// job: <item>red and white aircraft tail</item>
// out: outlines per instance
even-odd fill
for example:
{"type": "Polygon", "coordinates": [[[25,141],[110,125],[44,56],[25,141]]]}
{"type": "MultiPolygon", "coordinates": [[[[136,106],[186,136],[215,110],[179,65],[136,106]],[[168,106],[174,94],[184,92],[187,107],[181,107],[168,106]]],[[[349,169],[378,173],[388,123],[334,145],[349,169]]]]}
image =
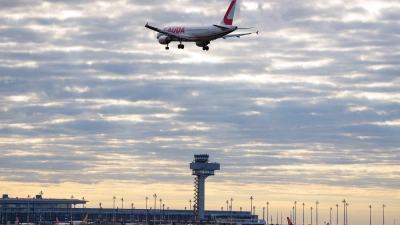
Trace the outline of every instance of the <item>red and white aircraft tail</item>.
{"type": "Polygon", "coordinates": [[[287,217],[288,225],[293,225],[293,224],[290,219],[291,218],[287,217]]]}
{"type": "Polygon", "coordinates": [[[237,2],[236,0],[232,0],[232,1],[226,12],[224,17],[220,24],[223,25],[232,25],[233,23],[234,14],[235,10],[236,2],[237,2]]]}

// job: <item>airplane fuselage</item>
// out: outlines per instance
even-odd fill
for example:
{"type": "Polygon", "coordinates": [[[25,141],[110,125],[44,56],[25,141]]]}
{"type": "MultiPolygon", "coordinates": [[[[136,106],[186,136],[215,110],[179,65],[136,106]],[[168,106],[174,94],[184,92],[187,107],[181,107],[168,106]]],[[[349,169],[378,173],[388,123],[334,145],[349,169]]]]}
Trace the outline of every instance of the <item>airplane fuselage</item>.
{"type": "MultiPolygon", "coordinates": [[[[203,25],[200,25],[196,26],[172,26],[166,27],[162,30],[167,31],[176,34],[182,34],[187,35],[188,39],[179,40],[179,38],[174,37],[170,39],[173,41],[190,42],[211,41],[220,38],[236,30],[238,26],[223,26],[226,28],[222,28],[215,26],[203,25]]],[[[166,36],[166,35],[162,33],[158,33],[157,35],[157,39],[158,39],[162,36],[166,36]]]]}

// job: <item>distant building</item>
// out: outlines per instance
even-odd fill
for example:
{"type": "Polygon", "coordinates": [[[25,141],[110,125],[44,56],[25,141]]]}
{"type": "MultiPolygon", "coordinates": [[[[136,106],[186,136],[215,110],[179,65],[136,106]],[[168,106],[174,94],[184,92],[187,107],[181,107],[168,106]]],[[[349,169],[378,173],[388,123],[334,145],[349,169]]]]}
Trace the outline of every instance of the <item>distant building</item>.
{"type": "MultiPolygon", "coordinates": [[[[126,208],[128,209],[96,208],[85,208],[87,200],[71,199],[65,199],[43,198],[40,194],[33,198],[10,198],[7,194],[3,194],[3,196],[0,200],[1,224],[7,224],[8,220],[13,225],[17,219],[22,223],[31,222],[37,224],[54,224],[57,216],[59,222],[80,221],[88,214],[88,221],[91,222],[106,224],[116,221],[116,225],[135,222],[135,223],[145,225],[147,219],[148,225],[167,224],[193,224],[196,212],[193,210],[146,209],[138,209],[126,208]]],[[[234,221],[239,222],[236,224],[251,224],[256,225],[258,218],[256,214],[252,216],[254,221],[250,223],[250,212],[211,210],[206,210],[204,216],[204,222],[209,220],[209,223],[224,223],[228,225],[234,221]]]]}

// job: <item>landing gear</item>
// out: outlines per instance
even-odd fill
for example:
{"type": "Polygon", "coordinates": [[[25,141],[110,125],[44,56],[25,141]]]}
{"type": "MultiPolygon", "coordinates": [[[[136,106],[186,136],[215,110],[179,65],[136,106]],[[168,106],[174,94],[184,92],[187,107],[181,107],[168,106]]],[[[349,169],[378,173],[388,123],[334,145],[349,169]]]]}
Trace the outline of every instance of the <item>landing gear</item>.
{"type": "Polygon", "coordinates": [[[178,47],[178,49],[184,49],[184,45],[183,44],[179,44],[178,47]]]}
{"type": "Polygon", "coordinates": [[[204,41],[203,44],[203,51],[208,51],[209,50],[209,46],[207,46],[211,43],[208,41],[204,41]]]}
{"type": "Polygon", "coordinates": [[[170,50],[169,49],[168,45],[167,47],[165,47],[166,50],[170,50]]]}

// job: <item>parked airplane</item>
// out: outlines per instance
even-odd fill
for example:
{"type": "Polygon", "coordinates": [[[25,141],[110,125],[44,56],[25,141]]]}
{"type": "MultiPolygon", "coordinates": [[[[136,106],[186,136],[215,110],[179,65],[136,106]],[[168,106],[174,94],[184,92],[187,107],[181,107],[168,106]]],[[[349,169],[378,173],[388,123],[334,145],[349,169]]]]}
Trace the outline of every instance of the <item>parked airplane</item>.
{"type": "Polygon", "coordinates": [[[30,222],[26,223],[20,223],[19,219],[20,218],[16,217],[16,223],[19,225],[36,225],[33,223],[28,223],[30,222]]]}
{"type": "Polygon", "coordinates": [[[66,222],[62,223],[64,222],[59,222],[58,217],[56,217],[56,221],[55,225],[69,225],[71,224],[66,222]]]}
{"type": "Polygon", "coordinates": [[[251,34],[259,32],[251,32],[247,33],[235,34],[227,35],[230,33],[238,29],[251,29],[249,28],[238,28],[237,26],[233,26],[233,20],[236,3],[236,0],[232,0],[220,24],[192,26],[178,26],[166,27],[162,29],[151,26],[148,23],[144,26],[147,28],[158,32],[157,37],[159,43],[163,45],[168,45],[164,48],[169,51],[169,43],[174,41],[179,42],[178,49],[184,49],[182,42],[195,42],[198,47],[202,47],[204,50],[208,51],[210,42],[219,38],[225,39],[231,37],[238,37],[251,34]]]}
{"type": "Polygon", "coordinates": [[[293,224],[290,219],[291,218],[287,217],[288,225],[293,225],[293,224]]]}
{"type": "Polygon", "coordinates": [[[81,221],[71,221],[71,225],[86,225],[87,223],[88,218],[88,214],[86,214],[85,218],[81,221]]]}

